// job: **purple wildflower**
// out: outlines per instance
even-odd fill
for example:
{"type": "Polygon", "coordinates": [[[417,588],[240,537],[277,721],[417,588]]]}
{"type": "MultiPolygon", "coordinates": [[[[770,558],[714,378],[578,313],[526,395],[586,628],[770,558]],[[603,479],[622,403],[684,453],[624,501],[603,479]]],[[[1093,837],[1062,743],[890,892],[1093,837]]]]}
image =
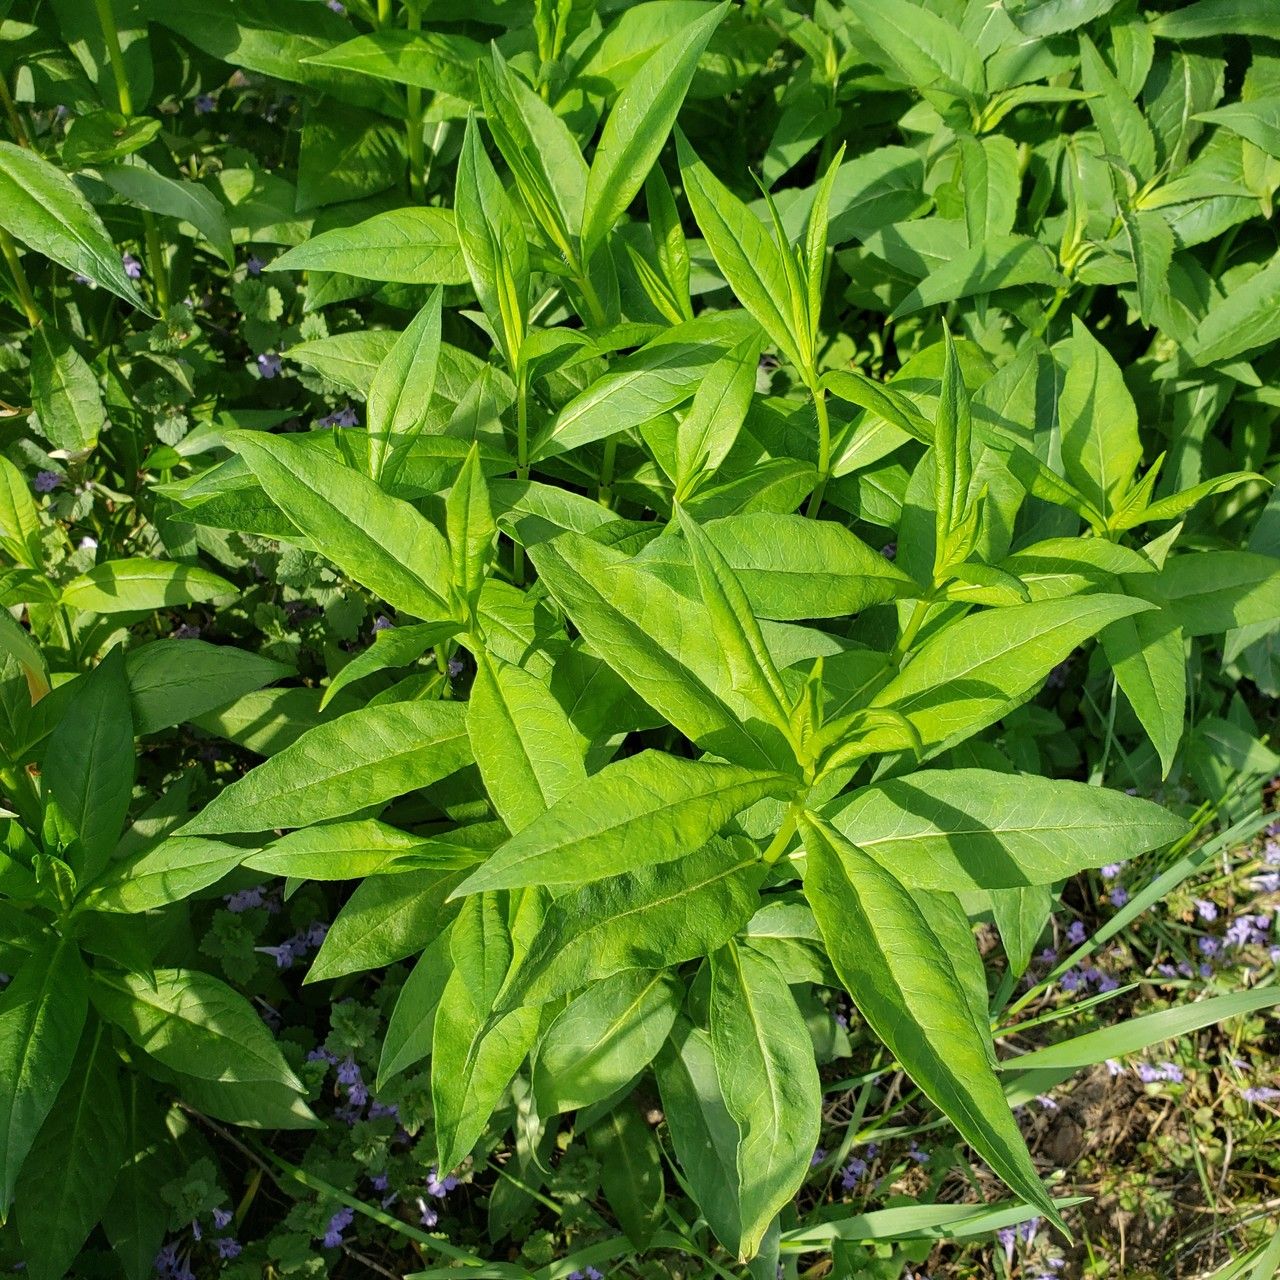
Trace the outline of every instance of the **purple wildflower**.
{"type": "Polygon", "coordinates": [[[260,885],[231,893],[223,899],[227,910],[232,913],[239,914],[251,909],[259,908],[263,905],[264,891],[260,885]]]}
{"type": "Polygon", "coordinates": [[[1120,1062],[1114,1059],[1109,1058],[1104,1061],[1110,1077],[1115,1077],[1125,1074],[1125,1069],[1120,1062]]]}
{"type": "Polygon", "coordinates": [[[447,672],[450,679],[455,679],[462,673],[463,667],[463,663],[460,658],[450,658],[447,664],[447,672]]]}
{"type": "Polygon", "coordinates": [[[1114,976],[1107,974],[1100,974],[1097,981],[1097,988],[1100,993],[1111,992],[1119,988],[1119,982],[1114,976]]]}
{"type": "Polygon", "coordinates": [[[236,1258],[242,1251],[242,1245],[232,1237],[220,1237],[214,1241],[219,1257],[228,1260],[236,1258]]]}
{"type": "Polygon", "coordinates": [[[1182,1069],[1172,1062],[1165,1062],[1161,1064],[1161,1074],[1165,1080],[1176,1083],[1182,1083],[1184,1076],[1182,1069]]]}
{"type": "Polygon", "coordinates": [[[327,0],[327,7],[335,13],[340,15],[345,14],[346,10],[344,4],[339,0],[327,0]]]}
{"type": "Polygon", "coordinates": [[[130,253],[127,252],[122,255],[122,265],[127,276],[131,279],[138,280],[142,275],[142,263],[130,253]]]}
{"type": "Polygon", "coordinates": [[[1109,893],[1109,898],[1113,906],[1117,908],[1123,907],[1129,901],[1129,895],[1127,890],[1122,886],[1117,886],[1109,893]]]}
{"type": "MultiPolygon", "coordinates": [[[[1280,841],[1274,839],[1270,839],[1265,842],[1263,853],[1263,859],[1266,864],[1272,866],[1280,866],[1280,841]]],[[[1273,827],[1278,824],[1272,824],[1273,827]]]]}
{"type": "Polygon", "coordinates": [[[194,101],[194,108],[197,115],[202,115],[212,113],[216,108],[216,100],[211,94],[199,94],[194,101]]]}
{"type": "Polygon", "coordinates": [[[257,365],[262,379],[273,379],[281,372],[282,364],[280,356],[272,351],[260,354],[257,358],[257,365]]]}
{"type": "Polygon", "coordinates": [[[897,543],[893,541],[887,543],[882,547],[881,552],[882,556],[887,560],[891,562],[896,561],[897,549],[897,543]]]}
{"type": "Polygon", "coordinates": [[[433,1166],[429,1169],[426,1186],[429,1194],[442,1199],[458,1186],[458,1179],[451,1174],[440,1180],[437,1168],[433,1166]]]}
{"type": "Polygon", "coordinates": [[[221,1230],[229,1225],[233,1216],[230,1210],[223,1208],[215,1208],[212,1212],[212,1218],[215,1228],[221,1230]]]}
{"type": "Polygon", "coordinates": [[[354,1219],[354,1210],[346,1205],[333,1214],[328,1223],[323,1239],[323,1247],[331,1249],[339,1247],[343,1241],[343,1233],[351,1224],[354,1219]]]}
{"type": "Polygon", "coordinates": [[[337,1080],[340,1085],[350,1086],[360,1082],[362,1078],[360,1069],[353,1057],[349,1056],[339,1064],[337,1072],[337,1080]]]}
{"type": "Polygon", "coordinates": [[[1280,890],[1280,871],[1273,871],[1254,876],[1251,881],[1252,886],[1257,893],[1274,893],[1280,890]]]}
{"type": "Polygon", "coordinates": [[[817,1167],[827,1157],[827,1150],[819,1145],[814,1151],[811,1157],[811,1168],[817,1167]]]}
{"type": "Polygon", "coordinates": [[[387,1173],[383,1172],[378,1174],[370,1176],[369,1181],[372,1188],[379,1192],[383,1192],[387,1190],[389,1185],[389,1179],[387,1173]]]}
{"type": "Polygon", "coordinates": [[[57,472],[42,470],[37,473],[33,482],[33,487],[37,493],[47,494],[51,492],[61,484],[62,478],[57,472]]]}
{"type": "Polygon", "coordinates": [[[1272,1101],[1280,1098],[1280,1089],[1268,1086],[1251,1086],[1241,1090],[1241,1097],[1251,1103],[1272,1101]]]}
{"type": "Polygon", "coordinates": [[[250,276],[258,276],[262,271],[266,265],[266,261],[255,254],[251,254],[246,262],[246,268],[250,276]]]}
{"type": "Polygon", "coordinates": [[[1153,1066],[1147,1063],[1138,1063],[1136,1070],[1140,1079],[1144,1084],[1155,1083],[1162,1079],[1163,1075],[1159,1068],[1153,1066]]]}
{"type": "Polygon", "coordinates": [[[434,1228],[438,1222],[438,1214],[434,1208],[427,1204],[423,1197],[417,1197],[415,1202],[419,1209],[421,1225],[428,1229],[434,1228]]]}
{"type": "Polygon", "coordinates": [[[1100,869],[1100,874],[1104,880],[1111,880],[1117,878],[1120,874],[1124,865],[1123,861],[1103,865],[1100,869]]]}
{"type": "Polygon", "coordinates": [[[1046,965],[1052,965],[1058,960],[1058,954],[1055,948],[1047,947],[1040,952],[1039,960],[1046,965]]]}
{"type": "Polygon", "coordinates": [[[930,1153],[919,1148],[915,1140],[912,1139],[908,1153],[908,1158],[918,1164],[925,1164],[929,1162],[931,1158],[930,1153]]]}
{"type": "Polygon", "coordinates": [[[184,624],[175,628],[171,634],[171,638],[181,640],[194,639],[198,639],[200,635],[200,627],[187,624],[184,624]]]}
{"type": "Polygon", "coordinates": [[[1213,956],[1218,954],[1221,949],[1221,943],[1219,939],[1209,936],[1203,936],[1197,939],[1197,947],[1201,954],[1205,956],[1213,956]]]}
{"type": "Polygon", "coordinates": [[[389,1118],[398,1118],[399,1114],[398,1105],[393,1103],[384,1103],[375,1099],[370,1105],[368,1113],[368,1119],[389,1118]]]}
{"type": "Polygon", "coordinates": [[[1064,991],[1075,992],[1086,984],[1086,977],[1081,971],[1074,969],[1069,969],[1060,976],[1059,982],[1064,991]]]}
{"type": "Polygon", "coordinates": [[[277,969],[286,970],[292,967],[297,959],[292,941],[287,941],[276,946],[261,946],[254,949],[259,952],[271,956],[275,959],[277,969]]]}
{"type": "Polygon", "coordinates": [[[373,624],[373,632],[376,634],[387,630],[394,629],[394,625],[389,618],[383,615],[378,615],[373,624]]]}
{"type": "Polygon", "coordinates": [[[1204,899],[1195,899],[1194,904],[1197,915],[1201,920],[1208,921],[1212,921],[1216,919],[1219,913],[1217,905],[1210,900],[1204,899]]]}
{"type": "Polygon", "coordinates": [[[1077,920],[1072,922],[1067,931],[1066,938],[1069,945],[1073,947],[1078,947],[1085,941],[1086,931],[1083,922],[1077,920]]]}
{"type": "Polygon", "coordinates": [[[866,1174],[868,1167],[866,1162],[858,1157],[852,1157],[841,1172],[842,1186],[844,1190],[852,1190],[860,1178],[866,1174]]]}
{"type": "Polygon", "coordinates": [[[997,1231],[997,1241],[1008,1259],[1012,1259],[1016,1246],[1016,1233],[1014,1228],[1006,1226],[997,1231]]]}
{"type": "Polygon", "coordinates": [[[1049,1111],[1058,1111],[1059,1105],[1049,1094],[1040,1094],[1036,1096],[1036,1100],[1042,1109],[1049,1111]]]}

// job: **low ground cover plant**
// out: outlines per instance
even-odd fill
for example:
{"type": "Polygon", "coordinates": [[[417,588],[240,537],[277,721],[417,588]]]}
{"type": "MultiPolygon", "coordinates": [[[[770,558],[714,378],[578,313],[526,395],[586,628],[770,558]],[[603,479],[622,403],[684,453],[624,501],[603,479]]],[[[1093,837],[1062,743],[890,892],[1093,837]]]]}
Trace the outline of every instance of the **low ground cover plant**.
{"type": "Polygon", "coordinates": [[[31,1276],[827,1276],[1271,1276],[1280,1262],[1275,1225],[1277,870],[1271,735],[1280,680],[1280,511],[1276,497],[1280,21],[1270,0],[894,0],[588,3],[51,0],[10,5],[0,18],[0,310],[0,969],[0,1261],[31,1276]]]}

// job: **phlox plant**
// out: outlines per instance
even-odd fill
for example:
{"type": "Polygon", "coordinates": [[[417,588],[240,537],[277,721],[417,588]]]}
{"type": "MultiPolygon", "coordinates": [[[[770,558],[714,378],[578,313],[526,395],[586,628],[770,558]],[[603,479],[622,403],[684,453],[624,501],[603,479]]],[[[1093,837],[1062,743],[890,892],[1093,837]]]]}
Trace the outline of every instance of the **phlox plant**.
{"type": "MultiPolygon", "coordinates": [[[[1231,844],[1257,834],[1280,669],[1280,509],[1274,496],[1280,282],[1272,203],[1280,182],[1280,18],[1270,0],[1003,0],[441,3],[51,0],[10,5],[0,26],[0,239],[5,337],[0,352],[0,968],[0,1210],[8,1258],[51,1280],[110,1252],[115,1274],[325,1274],[364,1229],[433,1275],[561,1275],[706,1265],[706,1274],[900,1276],[947,1234],[1014,1244],[1043,1221],[1068,1245],[1074,1201],[1028,1147],[1014,1110],[1082,1069],[1280,1002],[1273,982],[1127,1019],[1013,1054],[1006,1042],[1045,980],[1032,963],[1067,885],[1105,867],[1113,915],[1082,958],[1231,844]],[[858,1214],[813,1194],[835,1096],[901,1072],[980,1195],[858,1214]],[[440,1222],[461,1180],[488,1190],[486,1233],[451,1241],[440,1222]],[[596,1169],[576,1218],[543,1190],[586,1160],[596,1169]],[[549,1255],[534,1230],[548,1204],[560,1219],[549,1255]],[[299,1203],[265,1208],[264,1178],[299,1203]]],[[[848,1130],[843,1192],[867,1171],[848,1130]]],[[[1269,915],[1241,943],[1268,946],[1269,915]]]]}

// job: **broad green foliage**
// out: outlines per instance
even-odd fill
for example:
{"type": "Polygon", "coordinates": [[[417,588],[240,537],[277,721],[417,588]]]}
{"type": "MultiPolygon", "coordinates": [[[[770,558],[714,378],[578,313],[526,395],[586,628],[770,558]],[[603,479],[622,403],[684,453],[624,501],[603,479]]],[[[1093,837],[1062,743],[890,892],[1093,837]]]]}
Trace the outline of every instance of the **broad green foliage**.
{"type": "MultiPolygon", "coordinates": [[[[153,1188],[217,1147],[398,1231],[414,1211],[376,1209],[331,1145],[320,1022],[397,1106],[351,1131],[368,1170],[408,1134],[430,1190],[456,1171],[485,1181],[487,1229],[504,1277],[541,1204],[591,1242],[535,1274],[547,1280],[652,1249],[679,1251],[714,1273],[775,1277],[781,1260],[838,1247],[834,1274],[859,1274],[858,1241],[1062,1217],[1010,1107],[1076,1069],[1271,1002],[1247,993],[1109,1026],[1010,1062],[994,1037],[1067,883],[1081,871],[1146,855],[1169,876],[1216,814],[1242,818],[1242,792],[1277,767],[1262,724],[1280,694],[1279,259],[1272,223],[1280,179],[1280,13],[1263,0],[840,0],[836,3],[372,3],[19,3],[0,27],[0,879],[0,1165],[0,1221],[12,1209],[30,1275],[58,1280],[101,1222],[129,1280],[145,1276],[174,1217],[153,1188]],[[994,1210],[927,1205],[842,1220],[802,1199],[840,1056],[867,1086],[892,1067],[1016,1199],[994,1210]],[[543,1195],[548,1167],[586,1152],[599,1168],[597,1205],[543,1195]],[[972,933],[979,919],[997,927],[1006,968],[992,987],[972,933]],[[279,1150],[225,1128],[310,1130],[279,1150]],[[276,910],[302,932],[255,948],[276,910]],[[275,1035],[281,1006],[317,1024],[275,1035]]],[[[426,1198],[408,1237],[459,1275],[479,1259],[435,1235],[426,1198]]],[[[291,1211],[280,1275],[335,1230],[291,1211]]]]}

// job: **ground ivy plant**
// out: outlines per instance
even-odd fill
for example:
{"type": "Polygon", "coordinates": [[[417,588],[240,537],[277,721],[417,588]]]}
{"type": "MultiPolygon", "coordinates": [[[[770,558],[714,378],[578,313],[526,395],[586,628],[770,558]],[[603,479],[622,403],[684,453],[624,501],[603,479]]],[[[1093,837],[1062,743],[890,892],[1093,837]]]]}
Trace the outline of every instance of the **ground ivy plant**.
{"type": "Polygon", "coordinates": [[[1179,885],[1218,839],[1253,837],[1268,702],[1280,692],[1276,420],[1280,26],[1269,0],[758,3],[248,4],[53,3],[13,5],[0,24],[0,221],[6,337],[0,352],[0,961],[0,1208],[32,1277],[66,1275],[99,1223],[124,1275],[183,1276],[196,1246],[228,1274],[323,1274],[358,1212],[449,1267],[518,1275],[436,1235],[433,1201],[487,1168],[505,1177],[488,1208],[493,1243],[541,1205],[554,1151],[589,1151],[600,1191],[583,1247],[558,1264],[524,1227],[525,1257],[549,1278],[668,1252],[762,1278],[832,1250],[848,1275],[903,1275],[910,1248],[875,1271],[857,1244],[896,1234],[826,1205],[798,1220],[844,1056],[869,1080],[900,1071],[1007,1193],[968,1234],[1043,1217],[1069,1239],[1067,1210],[1010,1108],[1073,1070],[1280,1000],[1265,986],[1029,1053],[998,1055],[1056,902],[1076,874],[1146,856],[1167,875],[1121,922],[1179,885]],[[390,1146],[414,1141],[418,1214],[351,1187],[318,1107],[330,1065],[348,1096],[355,1154],[380,1195],[390,1146]],[[243,1221],[265,1175],[321,1199],[290,1209],[261,1257],[219,1232],[243,1221]],[[216,1187],[213,1140],[257,1170],[234,1218],[216,1187]],[[1005,965],[992,991],[974,922],[999,935],[1005,965]],[[284,909],[297,932],[258,946],[267,917],[284,909]]]}

